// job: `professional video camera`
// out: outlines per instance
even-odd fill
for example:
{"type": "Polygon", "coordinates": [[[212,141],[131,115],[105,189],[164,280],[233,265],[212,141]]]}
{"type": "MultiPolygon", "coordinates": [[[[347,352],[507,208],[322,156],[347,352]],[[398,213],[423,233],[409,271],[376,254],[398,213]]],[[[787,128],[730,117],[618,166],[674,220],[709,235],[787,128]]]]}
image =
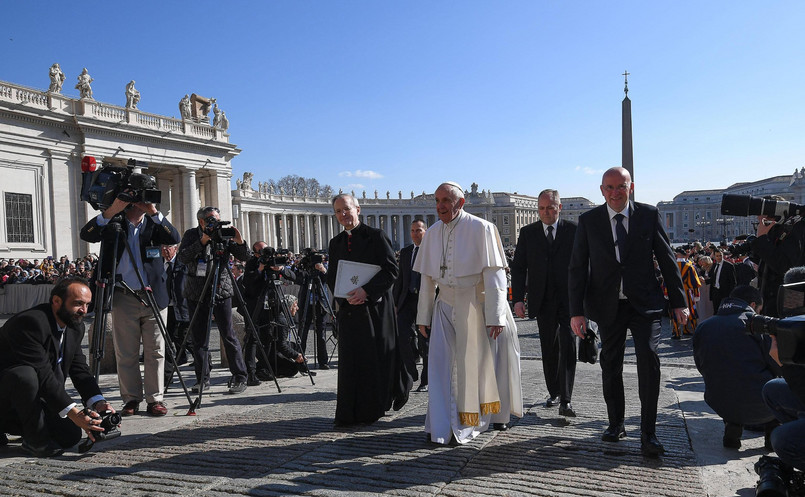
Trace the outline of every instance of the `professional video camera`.
{"type": "Polygon", "coordinates": [[[232,223],[229,221],[222,221],[211,215],[204,219],[204,224],[203,231],[215,242],[226,242],[232,239],[236,236],[236,231],[234,227],[225,227],[232,223]]]}
{"type": "Polygon", "coordinates": [[[746,332],[754,334],[768,334],[776,337],[780,362],[784,364],[794,364],[805,365],[805,282],[800,282],[781,285],[777,297],[777,307],[782,319],[757,314],[749,316],[745,324],[746,332]]]}
{"type": "Polygon", "coordinates": [[[88,156],[82,159],[82,181],[81,200],[89,203],[95,210],[105,210],[118,198],[128,202],[146,202],[156,204],[161,202],[161,193],[156,187],[156,179],[152,176],[133,172],[133,167],[148,167],[145,163],[130,158],[127,166],[120,166],[104,161],[102,168],[96,170],[96,162],[94,157],[88,156]]]}
{"type": "Polygon", "coordinates": [[[771,200],[749,195],[741,195],[725,194],[722,198],[721,209],[721,213],[725,215],[747,216],[756,215],[774,216],[778,221],[781,219],[787,219],[793,216],[800,216],[805,214],[805,206],[800,205],[792,202],[771,200]]]}
{"type": "Polygon", "coordinates": [[[287,249],[275,249],[272,247],[264,247],[259,256],[258,263],[268,266],[283,266],[289,263],[290,259],[290,251],[287,249]]]}
{"type": "Polygon", "coordinates": [[[327,259],[327,255],[326,252],[320,251],[316,251],[311,248],[306,248],[302,252],[303,256],[299,262],[298,266],[303,269],[310,270],[314,268],[316,264],[324,263],[327,259]]]}

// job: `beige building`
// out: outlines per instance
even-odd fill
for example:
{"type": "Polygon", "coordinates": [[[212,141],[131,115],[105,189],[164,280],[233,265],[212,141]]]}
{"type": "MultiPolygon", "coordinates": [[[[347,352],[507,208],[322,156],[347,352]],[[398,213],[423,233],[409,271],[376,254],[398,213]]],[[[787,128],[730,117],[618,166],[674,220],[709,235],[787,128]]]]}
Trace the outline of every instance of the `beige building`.
{"type": "Polygon", "coordinates": [[[128,107],[99,102],[91,98],[91,90],[82,92],[83,98],[74,98],[61,94],[61,86],[52,79],[51,90],[45,91],[0,81],[0,184],[0,258],[42,258],[50,255],[76,257],[98,250],[79,240],[79,229],[98,212],[80,199],[82,181],[81,162],[84,157],[94,157],[99,167],[106,161],[122,165],[132,158],[147,165],[141,172],[154,176],[162,193],[161,210],[180,231],[196,224],[195,214],[200,205],[218,205],[224,218],[231,217],[230,191],[231,161],[240,151],[230,141],[226,123],[212,126],[205,114],[210,110],[210,100],[194,95],[179,119],[144,112],[135,108],[139,99],[126,98],[125,89],[121,86],[121,101],[129,103],[128,107]]]}

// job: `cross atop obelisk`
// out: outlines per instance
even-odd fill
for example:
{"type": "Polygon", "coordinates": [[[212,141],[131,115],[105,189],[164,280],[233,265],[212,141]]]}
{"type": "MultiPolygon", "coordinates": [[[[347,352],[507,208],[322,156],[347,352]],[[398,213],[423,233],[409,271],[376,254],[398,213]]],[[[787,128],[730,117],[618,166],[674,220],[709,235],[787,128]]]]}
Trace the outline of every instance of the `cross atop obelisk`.
{"type": "MultiPolygon", "coordinates": [[[[628,71],[626,71],[622,74],[625,79],[625,88],[624,86],[625,97],[622,103],[622,166],[629,171],[633,183],[635,178],[633,159],[632,134],[631,102],[628,96],[628,71]]],[[[635,200],[633,192],[630,196],[631,200],[635,200]]]]}

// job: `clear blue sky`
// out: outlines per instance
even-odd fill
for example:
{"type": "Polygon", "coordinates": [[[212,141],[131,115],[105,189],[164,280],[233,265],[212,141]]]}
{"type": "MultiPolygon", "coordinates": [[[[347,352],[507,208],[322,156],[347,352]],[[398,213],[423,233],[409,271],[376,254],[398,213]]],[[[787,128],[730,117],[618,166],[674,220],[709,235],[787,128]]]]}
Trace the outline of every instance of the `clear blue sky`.
{"type": "Polygon", "coordinates": [[[233,161],[234,179],[246,171],[255,172],[254,183],[291,174],[314,178],[337,189],[375,191],[431,192],[444,180],[456,180],[468,189],[474,180],[480,188],[536,195],[542,188],[556,187],[563,196],[583,196],[600,203],[600,174],[621,161],[620,120],[624,70],[628,70],[633,108],[636,199],[651,203],[670,199],[685,189],[716,188],[791,172],[805,164],[805,2],[683,1],[672,2],[558,1],[319,0],[195,2],[35,2],[3,0],[0,21],[0,80],[46,89],[49,65],[58,61],[67,77],[63,93],[78,96],[73,87],[83,66],[90,70],[95,99],[123,106],[125,83],[134,78],[141,93],[141,111],[177,116],[179,99],[188,92],[215,98],[230,120],[231,140],[244,151],[233,161]]]}

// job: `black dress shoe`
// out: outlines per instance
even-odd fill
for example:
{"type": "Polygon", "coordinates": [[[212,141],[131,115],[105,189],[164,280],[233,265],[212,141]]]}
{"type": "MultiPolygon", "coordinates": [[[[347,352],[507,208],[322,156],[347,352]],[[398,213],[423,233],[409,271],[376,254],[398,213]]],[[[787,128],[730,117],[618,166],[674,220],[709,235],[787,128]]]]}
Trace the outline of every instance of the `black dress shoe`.
{"type": "Polygon", "coordinates": [[[326,363],[325,364],[321,364],[319,365],[319,369],[325,370],[329,370],[330,368],[326,363]]]}
{"type": "Polygon", "coordinates": [[[426,384],[420,384],[420,386],[415,390],[418,392],[428,392],[429,390],[428,385],[426,384]]]}
{"type": "Polygon", "coordinates": [[[725,427],[722,442],[725,448],[739,449],[741,446],[741,438],[743,430],[743,426],[737,423],[725,422],[725,427]]]}
{"type": "Polygon", "coordinates": [[[395,398],[393,402],[393,406],[392,406],[394,411],[398,411],[406,404],[409,399],[409,391],[405,391],[403,395],[395,398]]]}
{"type": "Polygon", "coordinates": [[[23,440],[21,447],[23,451],[35,457],[42,458],[46,458],[59,456],[64,453],[64,449],[53,442],[50,442],[42,446],[35,446],[29,443],[25,440],[23,440]]]}
{"type": "Polygon", "coordinates": [[[621,439],[626,437],[626,433],[624,425],[622,423],[617,425],[610,425],[603,433],[601,437],[602,441],[611,442],[617,442],[621,439]]]}
{"type": "Polygon", "coordinates": [[[569,402],[565,403],[564,402],[560,404],[559,410],[559,414],[563,416],[570,417],[576,417],[576,414],[572,407],[572,406],[569,402]]]}
{"type": "Polygon", "coordinates": [[[507,423],[493,423],[492,426],[493,429],[499,431],[505,431],[509,428],[507,423]]]}
{"type": "Polygon", "coordinates": [[[651,457],[657,457],[665,452],[663,445],[658,440],[654,433],[643,433],[641,436],[641,451],[644,456],[651,457]]]}
{"type": "Polygon", "coordinates": [[[553,396],[553,397],[549,394],[546,398],[545,403],[545,407],[548,408],[556,406],[558,403],[558,396],[553,396]]]}

